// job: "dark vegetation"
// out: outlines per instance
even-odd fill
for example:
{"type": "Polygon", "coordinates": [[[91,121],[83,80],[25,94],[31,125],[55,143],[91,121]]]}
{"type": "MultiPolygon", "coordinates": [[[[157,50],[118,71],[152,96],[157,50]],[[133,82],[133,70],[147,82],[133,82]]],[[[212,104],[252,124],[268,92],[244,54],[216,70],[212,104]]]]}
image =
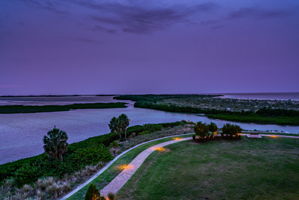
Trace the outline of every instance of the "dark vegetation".
{"type": "Polygon", "coordinates": [[[118,117],[113,117],[110,122],[109,125],[109,127],[112,133],[117,133],[119,136],[120,141],[123,141],[127,139],[127,128],[129,125],[129,119],[126,114],[122,114],[118,117]]]}
{"type": "MultiPolygon", "coordinates": [[[[16,186],[20,187],[25,184],[29,184],[34,182],[41,177],[46,177],[50,176],[55,177],[62,177],[67,174],[71,174],[89,165],[95,165],[101,162],[107,162],[113,158],[109,150],[109,146],[120,137],[116,132],[103,135],[89,138],[83,141],[82,141],[68,145],[67,152],[63,156],[63,160],[51,158],[46,154],[44,153],[40,155],[0,165],[0,183],[3,184],[4,180],[9,178],[13,178],[16,186]]],[[[178,122],[155,124],[149,124],[133,126],[127,129],[127,136],[135,135],[134,136],[147,134],[167,128],[173,127],[185,124],[187,123],[183,121],[178,122]]]]}
{"type": "Polygon", "coordinates": [[[244,122],[249,122],[265,124],[269,124],[290,125],[299,125],[299,111],[280,110],[264,109],[256,112],[257,113],[251,112],[239,112],[215,113],[211,113],[207,114],[207,117],[211,118],[227,120],[231,121],[244,122]]]}
{"type": "Polygon", "coordinates": [[[107,198],[106,198],[102,196],[101,195],[99,191],[96,186],[97,185],[91,184],[90,184],[87,191],[85,196],[85,200],[116,200],[116,196],[114,194],[110,193],[108,194],[107,198]]]}
{"type": "Polygon", "coordinates": [[[105,200],[105,197],[102,197],[99,192],[95,185],[94,184],[90,184],[87,191],[85,196],[85,200],[105,200]]]}
{"type": "Polygon", "coordinates": [[[239,139],[241,138],[239,134],[242,130],[239,125],[226,124],[222,127],[221,132],[221,136],[218,135],[218,128],[216,124],[212,123],[208,124],[203,124],[205,123],[198,122],[194,127],[195,136],[194,134],[193,139],[196,142],[205,142],[214,140],[219,139],[239,139]]]}
{"type": "Polygon", "coordinates": [[[118,102],[116,103],[82,103],[78,104],[60,105],[45,105],[41,106],[21,105],[10,105],[0,106],[0,114],[4,114],[23,113],[29,113],[48,112],[67,111],[77,109],[94,109],[115,108],[122,108],[126,107],[126,103],[118,102]]]}
{"type": "MultiPolygon", "coordinates": [[[[251,122],[265,124],[295,125],[299,125],[299,110],[275,109],[270,107],[264,108],[265,107],[260,108],[255,111],[245,111],[240,108],[239,111],[231,111],[224,109],[225,105],[217,105],[209,107],[201,107],[196,105],[196,101],[193,99],[205,99],[205,101],[209,101],[206,99],[208,98],[214,101],[212,97],[217,97],[210,95],[125,95],[116,97],[116,99],[129,100],[136,101],[134,106],[143,108],[147,108],[171,112],[194,113],[202,113],[211,118],[242,122],[251,122]],[[215,109],[219,107],[222,109],[215,109]]],[[[222,99],[216,98],[219,99],[215,102],[221,103],[222,99]]],[[[244,102],[238,106],[240,107],[245,103],[244,102]]],[[[234,100],[237,105],[238,100],[234,100]]]]}
{"type": "Polygon", "coordinates": [[[63,155],[66,153],[68,145],[67,141],[68,137],[66,133],[66,132],[63,131],[56,128],[53,128],[52,130],[48,132],[46,136],[45,135],[43,139],[44,145],[44,149],[46,154],[48,154],[49,158],[56,160],[64,161],[63,160],[63,155]]]}

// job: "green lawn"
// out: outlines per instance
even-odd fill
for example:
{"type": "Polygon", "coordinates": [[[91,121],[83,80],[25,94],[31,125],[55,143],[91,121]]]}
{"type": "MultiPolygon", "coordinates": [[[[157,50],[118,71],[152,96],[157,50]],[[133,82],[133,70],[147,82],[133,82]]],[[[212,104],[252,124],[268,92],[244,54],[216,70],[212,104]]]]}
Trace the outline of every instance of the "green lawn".
{"type": "Polygon", "coordinates": [[[295,200],[299,199],[299,139],[281,139],[283,138],[271,139],[267,138],[261,139],[248,139],[244,138],[240,141],[215,141],[203,144],[197,144],[191,141],[179,143],[168,146],[170,152],[156,152],[151,155],[126,185],[122,189],[118,195],[119,199],[149,200],[164,199],[162,200],[187,199],[193,200],[208,199],[226,199],[231,200],[238,199],[273,200],[290,199],[295,200]]]}

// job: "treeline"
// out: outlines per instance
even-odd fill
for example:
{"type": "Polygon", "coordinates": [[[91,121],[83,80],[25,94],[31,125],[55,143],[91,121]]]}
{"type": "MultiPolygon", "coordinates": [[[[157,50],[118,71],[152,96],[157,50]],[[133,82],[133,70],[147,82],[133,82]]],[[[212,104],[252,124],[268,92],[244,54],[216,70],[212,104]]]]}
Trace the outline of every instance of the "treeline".
{"type": "Polygon", "coordinates": [[[169,104],[157,104],[149,102],[139,102],[139,101],[134,104],[135,107],[146,108],[154,109],[171,112],[190,113],[202,113],[206,114],[223,113],[227,113],[230,111],[221,111],[214,109],[204,109],[187,106],[180,106],[169,104]]]}
{"type": "Polygon", "coordinates": [[[115,108],[122,108],[126,107],[126,103],[118,102],[114,103],[83,103],[79,104],[59,105],[44,105],[40,106],[30,105],[10,105],[0,106],[0,114],[4,114],[23,113],[29,113],[48,112],[67,111],[75,109],[94,109],[115,108]]]}
{"type": "Polygon", "coordinates": [[[256,113],[256,114],[266,116],[295,116],[299,117],[299,111],[291,110],[275,109],[264,108],[259,110],[256,113]]]}
{"type": "Polygon", "coordinates": [[[206,95],[188,94],[166,94],[156,95],[150,94],[147,94],[143,95],[122,95],[114,97],[114,99],[123,100],[130,100],[135,101],[140,103],[146,101],[153,103],[155,103],[164,99],[177,98],[175,99],[181,98],[185,99],[186,98],[195,97],[204,98],[209,97],[213,97],[222,96],[220,95],[206,95]]]}

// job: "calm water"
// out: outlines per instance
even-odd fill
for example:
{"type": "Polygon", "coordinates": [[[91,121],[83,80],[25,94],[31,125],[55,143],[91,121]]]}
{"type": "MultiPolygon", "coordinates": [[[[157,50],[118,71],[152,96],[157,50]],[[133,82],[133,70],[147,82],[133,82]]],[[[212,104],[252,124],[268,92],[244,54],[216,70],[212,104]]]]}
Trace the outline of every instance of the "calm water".
{"type": "Polygon", "coordinates": [[[229,98],[246,99],[250,99],[267,100],[294,100],[299,101],[299,92],[295,93],[247,93],[249,94],[244,93],[236,94],[226,94],[222,97],[225,98],[229,98]]]}
{"type": "MultiPolygon", "coordinates": [[[[22,158],[29,157],[43,152],[42,143],[42,137],[55,125],[68,133],[70,143],[80,141],[93,136],[104,134],[109,132],[108,124],[111,118],[122,113],[126,113],[131,120],[130,124],[133,125],[148,123],[172,122],[181,120],[200,121],[208,123],[212,121],[221,126],[228,121],[220,120],[212,120],[205,117],[192,114],[171,113],[147,109],[135,108],[130,104],[128,108],[106,109],[75,110],[71,111],[63,112],[37,113],[23,114],[0,114],[0,163],[4,163],[22,158]]],[[[299,126],[258,125],[247,123],[234,123],[240,125],[243,129],[272,130],[294,133],[299,133],[299,126]]]]}

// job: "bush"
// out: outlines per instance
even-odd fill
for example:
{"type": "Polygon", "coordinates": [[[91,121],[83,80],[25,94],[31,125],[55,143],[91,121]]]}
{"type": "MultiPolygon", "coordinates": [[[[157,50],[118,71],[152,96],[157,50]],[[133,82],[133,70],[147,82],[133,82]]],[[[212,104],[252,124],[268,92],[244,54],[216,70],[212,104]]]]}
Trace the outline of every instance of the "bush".
{"type": "Polygon", "coordinates": [[[108,200],[116,200],[116,195],[112,193],[109,193],[108,196],[108,200]]]}
{"type": "Polygon", "coordinates": [[[149,134],[153,132],[162,130],[164,128],[170,128],[181,125],[187,124],[189,122],[183,121],[180,121],[176,122],[165,123],[155,124],[150,124],[138,125],[130,127],[127,129],[127,133],[128,135],[132,135],[134,133],[136,135],[142,135],[149,134]]]}
{"type": "Polygon", "coordinates": [[[195,126],[194,128],[195,134],[193,137],[193,140],[196,142],[206,142],[214,139],[214,136],[212,132],[210,131],[209,130],[209,125],[203,124],[205,123],[198,122],[195,126]]]}
{"type": "Polygon", "coordinates": [[[216,132],[218,129],[217,125],[215,123],[211,122],[208,127],[209,127],[209,131],[214,132],[216,132]]]}
{"type": "Polygon", "coordinates": [[[90,146],[86,148],[82,148],[75,151],[73,153],[68,160],[74,163],[78,163],[81,166],[92,165],[96,164],[101,161],[108,161],[112,159],[112,156],[108,149],[103,145],[101,144],[97,146],[90,146]]]}
{"type": "Polygon", "coordinates": [[[209,132],[209,128],[206,124],[199,122],[195,125],[194,130],[196,135],[202,137],[208,136],[209,132]]]}
{"type": "Polygon", "coordinates": [[[100,196],[100,194],[95,185],[93,184],[91,184],[88,189],[85,196],[85,200],[105,200],[105,198],[100,196]]]}
{"type": "Polygon", "coordinates": [[[243,130],[239,127],[241,126],[229,124],[225,124],[222,129],[222,134],[221,132],[222,137],[227,137],[234,138],[238,137],[239,138],[238,132],[239,133],[243,130]]]}
{"type": "Polygon", "coordinates": [[[39,168],[31,165],[30,164],[26,164],[20,168],[15,172],[15,181],[17,185],[17,186],[21,186],[27,183],[31,183],[37,180],[40,175],[41,175],[40,172],[39,168]]]}

